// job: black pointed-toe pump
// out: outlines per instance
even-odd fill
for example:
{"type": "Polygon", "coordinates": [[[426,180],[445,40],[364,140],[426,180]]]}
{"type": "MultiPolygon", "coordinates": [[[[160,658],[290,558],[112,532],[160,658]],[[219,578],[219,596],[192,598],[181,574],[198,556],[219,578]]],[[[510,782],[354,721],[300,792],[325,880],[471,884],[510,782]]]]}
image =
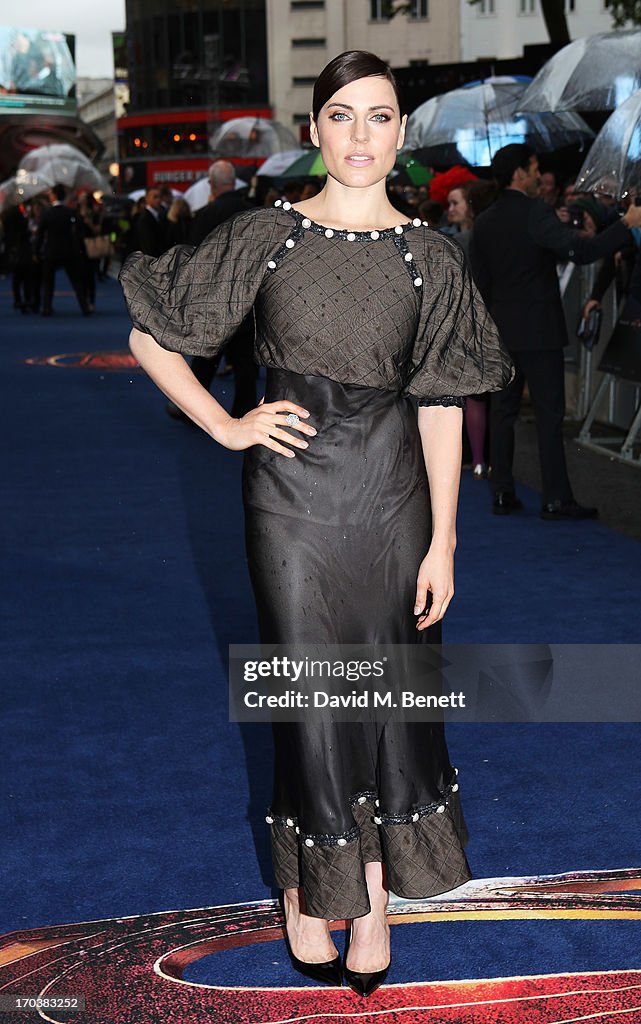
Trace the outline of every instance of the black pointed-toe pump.
{"type": "Polygon", "coordinates": [[[342,968],[340,955],[337,955],[333,960],[320,963],[312,963],[299,960],[292,952],[288,941],[287,944],[288,951],[293,968],[302,975],[325,984],[335,986],[342,986],[342,968]]]}
{"type": "Polygon", "coordinates": [[[319,963],[302,961],[294,955],[286,932],[286,916],[284,906],[284,896],[280,895],[280,902],[285,924],[285,943],[291,963],[295,970],[304,976],[328,985],[341,986],[343,982],[342,971],[342,965],[340,955],[329,961],[319,963]]]}
{"type": "MultiPolygon", "coordinates": [[[[345,979],[349,986],[358,994],[363,997],[368,997],[385,982],[391,965],[391,960],[385,968],[372,972],[359,972],[349,969],[346,964],[347,955],[349,948],[349,942],[345,951],[344,975],[345,979]]],[[[350,927],[350,943],[352,936],[352,930],[350,927]]]]}

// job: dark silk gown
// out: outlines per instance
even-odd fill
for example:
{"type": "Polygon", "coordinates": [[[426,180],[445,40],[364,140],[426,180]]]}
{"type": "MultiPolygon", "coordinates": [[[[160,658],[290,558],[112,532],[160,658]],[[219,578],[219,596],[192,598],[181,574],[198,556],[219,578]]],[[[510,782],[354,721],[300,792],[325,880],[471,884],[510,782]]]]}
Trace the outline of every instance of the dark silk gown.
{"type": "MultiPolygon", "coordinates": [[[[419,633],[413,611],[417,570],[428,549],[431,532],[429,492],[417,419],[417,405],[461,405],[464,397],[502,388],[511,378],[512,366],[472,281],[463,254],[456,244],[415,220],[373,233],[339,231],[314,223],[286,203],[243,213],[215,229],[197,249],[179,245],[156,260],[134,252],[120,274],[132,322],[167,350],[212,356],[226,343],[253,306],[256,325],[256,358],[267,370],[265,402],[288,399],[306,408],[318,433],[292,460],[259,445],[245,451],[243,476],[247,552],[262,642],[272,644],[413,644],[439,641],[439,626],[419,633]]],[[[442,722],[333,721],[311,714],[302,721],[274,723],[275,764],[273,798],[268,812],[275,880],[279,888],[302,886],[309,915],[330,919],[355,918],[369,912],[364,863],[384,861],[389,887],[401,897],[420,898],[453,889],[471,877],[463,848],[467,837],[460,805],[456,770],[451,766],[442,722]]]]}

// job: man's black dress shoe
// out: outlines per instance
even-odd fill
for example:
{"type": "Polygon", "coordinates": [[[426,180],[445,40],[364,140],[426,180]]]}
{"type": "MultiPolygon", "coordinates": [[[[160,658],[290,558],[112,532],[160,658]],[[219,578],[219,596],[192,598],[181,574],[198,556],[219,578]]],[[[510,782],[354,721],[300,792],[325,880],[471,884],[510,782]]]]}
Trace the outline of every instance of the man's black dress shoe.
{"type": "Polygon", "coordinates": [[[508,515],[515,511],[521,510],[523,507],[521,500],[517,498],[513,491],[499,491],[494,494],[492,510],[495,515],[508,515]]]}
{"type": "Polygon", "coordinates": [[[579,505],[574,499],[567,501],[562,501],[558,500],[543,505],[541,511],[541,518],[546,520],[579,519],[592,519],[598,517],[598,509],[594,507],[587,507],[579,505]]]}

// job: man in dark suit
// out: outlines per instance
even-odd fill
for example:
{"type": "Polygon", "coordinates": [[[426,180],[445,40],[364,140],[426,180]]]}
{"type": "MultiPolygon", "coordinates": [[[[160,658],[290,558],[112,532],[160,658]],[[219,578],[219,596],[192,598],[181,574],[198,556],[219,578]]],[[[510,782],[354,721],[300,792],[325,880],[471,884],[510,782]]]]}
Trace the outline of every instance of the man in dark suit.
{"type": "Polygon", "coordinates": [[[557,261],[588,263],[615,252],[630,241],[630,228],[641,225],[641,208],[632,206],[622,218],[595,237],[587,237],[563,224],[549,205],[537,198],[539,173],[537,157],[528,145],[509,145],[497,152],[491,166],[500,190],[498,200],[475,220],[470,248],[470,260],[475,280],[515,365],[517,374],[507,388],[491,396],[491,455],[494,514],[507,515],[523,506],[515,494],[512,469],[514,449],[514,428],[526,379],[535,414],[543,490],[542,518],[550,520],[589,518],[597,516],[597,509],[580,506],[574,499],[566,468],[563,434],[565,403],[563,350],[568,338],[557,273],[557,261]]]}
{"type": "MultiPolygon", "coordinates": [[[[198,211],[191,225],[189,240],[190,244],[197,246],[220,224],[241,212],[252,208],[250,203],[235,190],[236,177],[233,165],[229,161],[217,160],[209,169],[210,199],[206,206],[198,211]]],[[[237,419],[256,406],[256,367],[253,354],[255,333],[253,315],[248,315],[225,347],[225,354],[233,368],[235,389],[231,415],[237,419]]],[[[194,356],[190,368],[201,384],[208,390],[217,371],[221,355],[212,357],[194,356]]],[[[169,403],[166,411],[175,418],[185,418],[181,411],[173,403],[169,403]]]]}
{"type": "Polygon", "coordinates": [[[56,270],[64,269],[74,290],[80,307],[84,315],[91,315],[83,290],[80,257],[76,247],[80,244],[76,231],[76,220],[71,210],[63,204],[66,194],[64,186],[57,184],[50,190],[49,197],[52,205],[43,211],[39,223],[36,242],[36,251],[42,262],[43,316],[51,316],[56,270]]]}
{"type": "Polygon", "coordinates": [[[190,244],[199,245],[213,229],[238,213],[245,211],[251,208],[246,198],[237,192],[235,186],[236,180],[235,169],[229,161],[219,160],[211,165],[208,172],[210,191],[209,203],[197,212],[191,225],[189,240],[190,244]]]}
{"type": "Polygon", "coordinates": [[[151,187],[146,190],[145,197],[145,207],[136,218],[133,230],[134,238],[133,249],[153,257],[159,257],[167,248],[166,229],[166,217],[161,211],[161,190],[155,187],[151,187]]]}

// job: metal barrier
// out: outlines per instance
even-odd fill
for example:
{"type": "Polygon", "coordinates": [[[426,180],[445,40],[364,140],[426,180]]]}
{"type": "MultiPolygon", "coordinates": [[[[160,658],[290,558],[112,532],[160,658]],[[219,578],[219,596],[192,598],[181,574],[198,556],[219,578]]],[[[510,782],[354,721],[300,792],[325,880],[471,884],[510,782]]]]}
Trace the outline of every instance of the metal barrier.
{"type": "Polygon", "coordinates": [[[590,295],[599,264],[577,266],[569,263],[566,280],[561,274],[561,285],[569,335],[571,343],[566,351],[566,380],[572,419],[583,422],[576,441],[586,447],[641,469],[641,452],[634,452],[641,439],[641,387],[637,384],[621,379],[610,373],[602,373],[597,369],[618,318],[618,309],[614,285],[609,288],[602,302],[603,318],[599,343],[593,350],[587,350],[575,335],[583,307],[590,295]],[[608,430],[607,434],[593,435],[593,427],[597,425],[608,430]]]}

